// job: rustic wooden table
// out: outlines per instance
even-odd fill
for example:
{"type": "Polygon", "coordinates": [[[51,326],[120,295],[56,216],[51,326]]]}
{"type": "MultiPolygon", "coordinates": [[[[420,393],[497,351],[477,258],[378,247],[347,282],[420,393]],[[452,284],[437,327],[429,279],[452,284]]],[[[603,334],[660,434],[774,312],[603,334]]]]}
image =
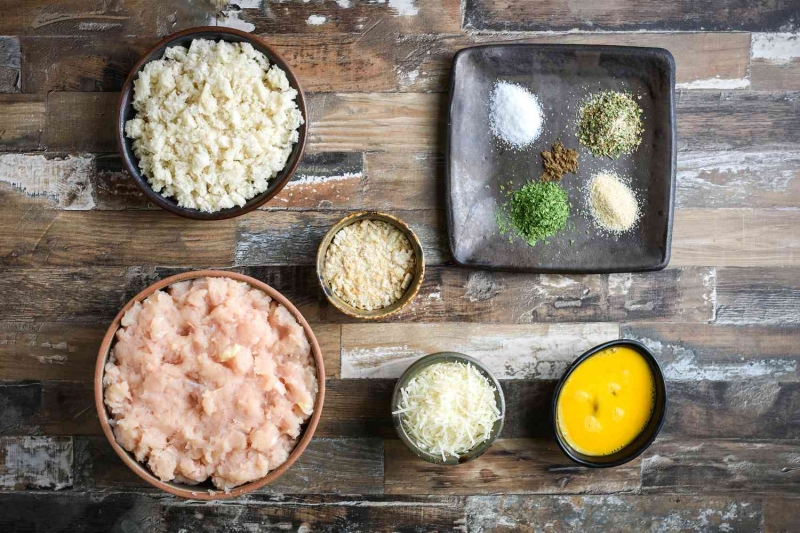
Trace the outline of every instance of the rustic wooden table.
{"type": "Polygon", "coordinates": [[[511,0],[293,0],[282,2],[247,0],[218,11],[206,0],[96,1],[0,0],[0,309],[0,530],[7,531],[612,531],[800,531],[800,2],[767,0],[698,2],[511,0]],[[442,165],[445,95],[451,57],[461,47],[490,42],[626,44],[666,47],[676,57],[679,150],[677,201],[671,266],[658,273],[572,276],[537,276],[474,271],[451,266],[446,241],[442,165]],[[149,488],[125,468],[99,432],[91,383],[98,344],[110,320],[132,294],[169,273],[204,267],[235,269],[270,283],[292,299],[312,323],[327,358],[328,393],[318,435],[297,464],[275,484],[241,500],[215,504],[181,501],[149,488]],[[310,143],[296,180],[264,209],[235,220],[198,224],[148,206],[122,169],[112,134],[117,93],[136,58],[160,37],[186,27],[216,23],[253,31],[278,48],[295,68],[310,98],[310,143]],[[670,405],[662,437],[638,460],[613,470],[590,470],[570,464],[553,443],[547,411],[556,378],[583,349],[619,336],[640,339],[655,350],[669,379],[670,405]],[[456,468],[439,468],[417,460],[396,440],[389,416],[389,393],[404,364],[421,355],[446,348],[480,357],[503,379],[509,415],[502,437],[482,459],[456,468]],[[356,323],[327,306],[314,278],[315,246],[329,226],[346,212],[367,208],[394,212],[413,225],[425,246],[429,270],[416,304],[386,324],[356,323]]]}

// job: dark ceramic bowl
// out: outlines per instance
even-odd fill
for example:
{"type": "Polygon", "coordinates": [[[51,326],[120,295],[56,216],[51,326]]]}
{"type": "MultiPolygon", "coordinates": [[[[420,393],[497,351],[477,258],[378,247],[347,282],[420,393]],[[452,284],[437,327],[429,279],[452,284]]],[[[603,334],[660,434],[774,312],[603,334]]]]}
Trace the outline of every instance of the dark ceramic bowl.
{"type": "Polygon", "coordinates": [[[133,68],[123,87],[117,109],[115,134],[124,166],[135,182],[151,202],[172,213],[188,218],[202,220],[218,220],[231,218],[245,214],[266,203],[280,192],[293,175],[300,160],[305,146],[308,122],[304,94],[292,69],[279,54],[256,36],[234,29],[218,27],[198,27],[188,29],[168,36],[159,42],[146,52],[133,68]],[[283,170],[270,180],[267,190],[248,200],[244,206],[219,210],[211,213],[179,206],[175,197],[165,197],[154,191],[138,166],[139,161],[132,148],[132,141],[126,137],[124,130],[125,123],[137,114],[132,105],[133,95],[133,83],[139,73],[148,62],[162,58],[167,48],[177,46],[188,46],[194,39],[234,42],[248,42],[257,50],[265,55],[271,64],[275,64],[285,72],[290,84],[298,93],[296,101],[304,120],[299,129],[299,140],[295,144],[283,170]]]}
{"type": "Polygon", "coordinates": [[[328,301],[341,312],[351,317],[372,320],[384,318],[398,312],[407,306],[416,296],[424,279],[425,269],[424,251],[418,237],[408,225],[398,218],[386,213],[371,211],[354,213],[346,216],[333,225],[323,238],[318,248],[316,261],[317,277],[321,287],[328,301]],[[366,310],[354,307],[337,295],[330,286],[324,275],[324,268],[327,251],[335,235],[343,228],[364,219],[377,220],[393,225],[407,237],[414,251],[415,257],[414,278],[402,297],[390,305],[381,309],[366,310]]]}
{"type": "Polygon", "coordinates": [[[601,344],[587,351],[574,361],[562,377],[557,386],[553,398],[551,412],[557,442],[562,451],[573,461],[584,466],[599,468],[604,468],[622,465],[636,458],[648,448],[658,435],[664,422],[667,402],[667,395],[665,382],[663,374],[657,361],[649,349],[639,342],[632,340],[620,339],[601,344]],[[557,404],[562,389],[566,381],[571,374],[582,362],[603,350],[615,346],[624,346],[635,350],[642,355],[647,362],[654,377],[655,389],[655,398],[653,410],[650,419],[644,429],[630,444],[613,454],[602,456],[592,456],[583,454],[573,449],[560,433],[557,416],[557,404]]]}
{"type": "Polygon", "coordinates": [[[312,438],[320,419],[325,395],[325,373],[322,353],[315,336],[308,323],[292,303],[278,291],[257,279],[234,272],[205,270],[178,274],[154,283],[132,298],[119,312],[109,327],[100,347],[95,367],[94,386],[95,404],[101,427],[112,448],[127,466],[138,476],[153,486],[180,497],[201,500],[214,500],[234,498],[258,489],[274,481],[289,469],[305,450],[312,438]],[[225,492],[215,488],[209,480],[197,485],[162,481],[117,442],[111,426],[111,416],[105,406],[103,380],[105,366],[108,361],[122,317],[135,303],[140,302],[155,292],[182,281],[204,277],[223,277],[246,283],[260,290],[285,307],[296,319],[303,328],[311,347],[311,352],[317,369],[318,387],[314,412],[305,424],[294,448],[285,462],[260,479],[236,487],[225,492]]]}
{"type": "Polygon", "coordinates": [[[465,463],[477,458],[487,451],[499,436],[503,428],[505,416],[505,399],[500,383],[492,373],[480,361],[463,354],[452,352],[439,352],[422,357],[410,366],[399,379],[394,389],[391,404],[392,416],[395,429],[399,437],[417,457],[436,464],[455,465],[465,463]],[[401,399],[401,390],[424,369],[431,365],[445,362],[454,362],[469,363],[476,367],[490,382],[495,388],[495,397],[501,416],[495,423],[489,438],[458,458],[448,457],[443,460],[441,455],[434,455],[418,447],[409,436],[402,424],[402,415],[393,413],[398,410],[401,399]]]}

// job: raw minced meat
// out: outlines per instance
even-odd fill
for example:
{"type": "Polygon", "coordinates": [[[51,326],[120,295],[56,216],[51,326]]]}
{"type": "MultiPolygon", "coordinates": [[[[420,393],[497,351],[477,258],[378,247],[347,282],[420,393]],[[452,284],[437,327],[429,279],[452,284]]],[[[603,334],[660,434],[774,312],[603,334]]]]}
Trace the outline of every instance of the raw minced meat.
{"type": "Polygon", "coordinates": [[[112,416],[112,426],[117,442],[142,462],[161,480],[196,484],[210,478],[217,488],[226,489],[261,478],[286,461],[300,434],[302,425],[313,413],[318,386],[316,368],[306,334],[291,312],[258,289],[231,279],[210,277],[172,284],[167,291],[158,291],[125,312],[103,379],[104,401],[112,416]]]}
{"type": "Polygon", "coordinates": [[[180,206],[212,212],[245,204],[247,200],[266,190],[269,181],[283,169],[299,136],[299,127],[304,121],[296,102],[297,91],[291,87],[284,71],[275,65],[270,66],[267,57],[249,44],[197,39],[187,48],[179,46],[167,48],[162,59],[147,63],[134,82],[133,105],[137,113],[125,126],[125,134],[133,140],[133,149],[139,160],[139,167],[154,190],[166,197],[175,197],[180,206]]]}

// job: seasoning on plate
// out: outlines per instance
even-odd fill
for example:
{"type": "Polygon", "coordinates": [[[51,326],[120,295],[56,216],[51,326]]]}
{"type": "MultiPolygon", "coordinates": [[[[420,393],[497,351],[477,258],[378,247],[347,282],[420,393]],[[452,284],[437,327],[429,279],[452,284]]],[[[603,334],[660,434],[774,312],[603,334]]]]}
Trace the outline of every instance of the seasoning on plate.
{"type": "Polygon", "coordinates": [[[605,156],[616,158],[623,154],[630,154],[637,149],[641,141],[642,130],[641,107],[635,102],[631,93],[625,92],[605,91],[592,96],[580,109],[579,134],[579,140],[585,146],[596,156],[605,156]]]}
{"type": "Polygon", "coordinates": [[[562,142],[558,141],[553,146],[551,151],[542,151],[541,155],[543,162],[544,172],[541,177],[541,181],[560,181],[565,173],[576,173],[578,168],[578,154],[577,150],[565,148],[562,142]]]}
{"type": "Polygon", "coordinates": [[[495,422],[502,417],[496,398],[496,388],[473,364],[458,362],[444,362],[430,365],[422,370],[401,389],[399,409],[392,414],[400,414],[403,426],[411,440],[420,449],[434,455],[441,455],[443,461],[448,456],[459,457],[490,438],[495,422]]]}
{"type": "Polygon", "coordinates": [[[509,82],[501,81],[496,84],[490,96],[490,128],[492,133],[513,148],[522,149],[537,139],[541,132],[544,118],[540,104],[536,96],[522,86],[509,82]]]}
{"type": "Polygon", "coordinates": [[[501,235],[514,231],[531,246],[565,229],[570,209],[566,192],[560,184],[555,182],[529,182],[520,189],[509,194],[509,199],[501,208],[497,215],[497,219],[501,235]]]}
{"type": "Polygon", "coordinates": [[[619,178],[616,174],[604,171],[596,174],[588,184],[587,188],[588,200],[590,211],[597,225],[602,229],[612,233],[622,233],[631,229],[636,223],[640,217],[640,211],[637,199],[633,193],[619,178]]]}
{"type": "Polygon", "coordinates": [[[557,400],[557,427],[563,438],[579,453],[591,456],[604,456],[617,452],[632,442],[644,429],[651,417],[655,401],[655,380],[647,362],[637,350],[623,346],[612,346],[592,355],[577,366],[565,381],[557,400]]]}
{"type": "Polygon", "coordinates": [[[400,299],[411,284],[416,260],[413,248],[407,237],[395,226],[386,222],[365,219],[346,226],[337,232],[327,250],[324,267],[324,275],[333,292],[340,298],[354,307],[366,310],[380,309],[388,306],[400,299]]]}

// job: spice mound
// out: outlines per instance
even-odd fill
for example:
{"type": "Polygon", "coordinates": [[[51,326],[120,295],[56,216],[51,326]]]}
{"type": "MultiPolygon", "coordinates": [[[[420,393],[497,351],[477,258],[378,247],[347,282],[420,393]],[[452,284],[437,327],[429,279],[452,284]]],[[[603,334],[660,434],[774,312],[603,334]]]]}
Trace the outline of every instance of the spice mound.
{"type": "Polygon", "coordinates": [[[492,133],[513,148],[520,149],[525,147],[537,139],[541,132],[543,121],[542,109],[536,96],[526,89],[516,84],[505,82],[497,82],[490,96],[490,128],[492,133]]]}
{"type": "Polygon", "coordinates": [[[416,260],[413,248],[407,237],[396,227],[389,223],[377,220],[361,220],[343,228],[336,233],[326,253],[323,275],[334,293],[340,298],[354,307],[365,310],[372,310],[384,308],[399,300],[411,284],[416,260]]]}
{"type": "Polygon", "coordinates": [[[634,100],[632,94],[610,91],[606,91],[594,95],[580,108],[579,139],[595,156],[605,156],[616,158],[623,154],[631,154],[639,147],[643,130],[641,117],[642,109],[634,100]]]}
{"type": "Polygon", "coordinates": [[[612,233],[621,233],[633,228],[640,216],[639,206],[636,198],[632,191],[613,173],[602,172],[594,176],[588,185],[588,195],[591,214],[599,227],[612,233]]]}
{"type": "Polygon", "coordinates": [[[565,173],[576,173],[578,168],[578,155],[577,150],[565,148],[562,142],[558,141],[552,148],[552,151],[542,151],[541,155],[543,162],[544,171],[541,177],[541,181],[560,181],[565,173]]]}
{"type": "Polygon", "coordinates": [[[112,417],[111,425],[117,442],[147,466],[160,480],[196,484],[210,477],[215,487],[224,490],[262,478],[286,461],[293,450],[306,420],[313,414],[318,387],[316,368],[305,332],[292,313],[259,290],[243,282],[213,277],[176,283],[134,305],[123,316],[103,379],[104,401],[112,417]]]}
{"type": "Polygon", "coordinates": [[[509,200],[502,206],[497,218],[501,234],[505,234],[513,230],[530,245],[534,246],[537,242],[553,235],[565,228],[569,216],[570,208],[566,192],[560,184],[555,182],[529,182],[520,189],[510,194],[509,200]]]}
{"type": "Polygon", "coordinates": [[[166,197],[175,197],[179,206],[211,212],[242,205],[267,189],[269,180],[283,170],[299,135],[298,127],[304,122],[296,101],[297,91],[291,87],[284,71],[275,65],[270,66],[267,57],[247,43],[230,43],[197,39],[187,48],[180,46],[167,48],[162,59],[147,63],[134,82],[133,106],[137,115],[125,124],[125,134],[133,140],[133,149],[139,161],[139,168],[155,191],[166,197]]]}
{"type": "Polygon", "coordinates": [[[502,416],[496,400],[496,389],[480,371],[469,363],[449,362],[430,365],[414,377],[401,391],[401,399],[396,414],[400,414],[403,427],[416,446],[429,454],[440,455],[445,461],[448,456],[459,457],[490,438],[494,424],[502,416]]]}

